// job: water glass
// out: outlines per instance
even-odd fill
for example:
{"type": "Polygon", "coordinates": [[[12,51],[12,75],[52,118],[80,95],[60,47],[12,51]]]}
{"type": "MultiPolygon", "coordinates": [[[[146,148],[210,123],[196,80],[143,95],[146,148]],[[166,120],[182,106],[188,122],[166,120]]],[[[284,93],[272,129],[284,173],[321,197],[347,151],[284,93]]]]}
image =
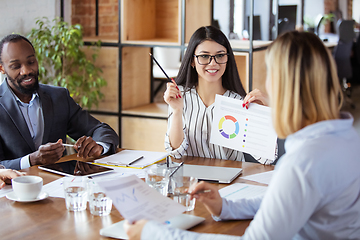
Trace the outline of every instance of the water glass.
{"type": "Polygon", "coordinates": [[[89,205],[91,214],[98,216],[105,216],[110,214],[112,207],[112,200],[108,197],[106,195],[102,188],[93,180],[89,180],[88,184],[89,194],[89,205]]]}
{"type": "Polygon", "coordinates": [[[149,167],[145,170],[145,181],[148,185],[156,190],[160,193],[165,196],[167,196],[169,184],[169,179],[168,179],[170,172],[170,170],[165,166],[167,165],[160,164],[156,164],[149,167]]]}
{"type": "Polygon", "coordinates": [[[198,180],[198,179],[193,177],[183,176],[183,177],[171,180],[171,184],[173,189],[173,200],[185,206],[186,207],[186,211],[190,211],[194,210],[195,206],[195,199],[190,200],[190,194],[186,194],[191,191],[191,186],[199,181],[198,180]]]}
{"type": "Polygon", "coordinates": [[[65,196],[65,200],[66,206],[69,211],[81,211],[86,210],[87,204],[87,182],[88,182],[86,177],[64,177],[63,180],[63,184],[65,196]]]}

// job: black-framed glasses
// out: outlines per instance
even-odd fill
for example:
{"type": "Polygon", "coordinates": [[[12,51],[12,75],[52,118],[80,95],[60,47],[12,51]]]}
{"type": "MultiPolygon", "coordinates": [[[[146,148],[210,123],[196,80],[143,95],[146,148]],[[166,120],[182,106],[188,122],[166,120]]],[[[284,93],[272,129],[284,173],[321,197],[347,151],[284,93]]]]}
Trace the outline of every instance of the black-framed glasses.
{"type": "Polygon", "coordinates": [[[198,55],[194,55],[197,59],[198,63],[201,65],[205,65],[210,64],[213,58],[217,64],[223,64],[227,63],[228,59],[228,53],[223,53],[219,54],[213,55],[204,54],[198,55]]]}

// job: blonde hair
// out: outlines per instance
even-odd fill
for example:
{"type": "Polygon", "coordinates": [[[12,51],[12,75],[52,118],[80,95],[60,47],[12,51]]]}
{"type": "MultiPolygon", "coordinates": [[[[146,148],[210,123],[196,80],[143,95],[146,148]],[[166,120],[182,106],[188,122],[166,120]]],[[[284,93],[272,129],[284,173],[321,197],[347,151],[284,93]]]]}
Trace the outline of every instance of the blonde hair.
{"type": "Polygon", "coordinates": [[[342,102],[342,94],[336,70],[336,66],[330,53],[316,35],[305,32],[288,32],[276,39],[267,50],[265,59],[267,67],[268,77],[271,82],[268,90],[270,91],[273,123],[275,130],[280,138],[285,138],[306,126],[321,121],[339,118],[339,112],[342,102]]]}

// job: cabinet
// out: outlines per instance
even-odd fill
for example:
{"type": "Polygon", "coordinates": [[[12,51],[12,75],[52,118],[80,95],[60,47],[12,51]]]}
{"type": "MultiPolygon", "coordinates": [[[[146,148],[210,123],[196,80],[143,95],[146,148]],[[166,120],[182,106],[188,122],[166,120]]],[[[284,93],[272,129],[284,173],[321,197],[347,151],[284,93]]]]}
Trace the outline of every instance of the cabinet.
{"type": "MultiPolygon", "coordinates": [[[[102,68],[104,76],[109,85],[102,90],[106,96],[96,109],[89,112],[100,120],[108,123],[116,130],[120,137],[120,147],[131,149],[136,149],[158,151],[164,151],[164,139],[167,127],[167,105],[163,103],[152,103],[152,62],[149,55],[153,47],[166,47],[179,48],[184,52],[186,45],[194,31],[201,26],[211,25],[212,19],[212,0],[118,0],[119,24],[118,39],[101,37],[85,37],[86,42],[92,42],[100,39],[102,44],[96,64],[102,68]]],[[[250,49],[249,41],[240,41],[231,43],[235,53],[235,57],[241,79],[246,91],[250,88],[250,70],[252,69],[253,86],[263,90],[265,69],[265,64],[263,60],[263,53],[267,43],[261,42],[254,44],[254,53],[250,49]],[[251,61],[253,68],[249,67],[251,61]],[[253,61],[249,60],[254,56],[253,61]]]]}

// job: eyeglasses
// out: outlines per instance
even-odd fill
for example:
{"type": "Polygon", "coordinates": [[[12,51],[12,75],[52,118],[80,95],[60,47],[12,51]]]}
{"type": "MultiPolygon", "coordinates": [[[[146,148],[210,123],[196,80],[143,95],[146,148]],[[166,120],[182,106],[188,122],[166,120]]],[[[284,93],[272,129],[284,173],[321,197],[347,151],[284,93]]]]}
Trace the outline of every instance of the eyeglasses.
{"type": "Polygon", "coordinates": [[[194,55],[197,59],[198,63],[201,65],[205,65],[210,64],[213,58],[217,64],[223,64],[227,63],[228,59],[228,53],[221,53],[223,54],[209,55],[206,54],[202,55],[194,55]]]}

